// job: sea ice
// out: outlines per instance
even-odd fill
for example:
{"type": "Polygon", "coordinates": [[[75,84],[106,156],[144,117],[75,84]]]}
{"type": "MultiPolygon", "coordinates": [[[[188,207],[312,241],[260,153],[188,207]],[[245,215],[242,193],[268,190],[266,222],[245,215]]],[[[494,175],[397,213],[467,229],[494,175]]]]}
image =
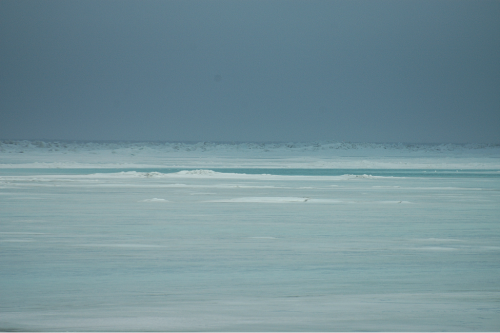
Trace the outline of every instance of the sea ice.
{"type": "Polygon", "coordinates": [[[0,144],[0,331],[431,331],[498,331],[500,327],[500,223],[500,148],[494,145],[389,145],[336,143],[290,144],[80,143],[5,141],[0,144]],[[313,170],[339,170],[327,176],[313,170]]]}

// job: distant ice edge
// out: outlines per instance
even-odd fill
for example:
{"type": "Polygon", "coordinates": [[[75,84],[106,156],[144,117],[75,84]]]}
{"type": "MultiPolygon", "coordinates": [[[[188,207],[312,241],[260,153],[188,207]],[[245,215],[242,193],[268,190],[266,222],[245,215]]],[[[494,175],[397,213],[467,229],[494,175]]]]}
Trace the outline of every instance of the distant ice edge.
{"type": "Polygon", "coordinates": [[[500,170],[500,144],[447,144],[359,143],[330,142],[288,143],[224,143],[202,142],[197,143],[169,142],[120,142],[18,141],[2,140],[0,144],[0,169],[11,168],[104,168],[130,169],[141,168],[211,169],[218,168],[269,168],[358,169],[470,169],[500,170]]]}
{"type": "Polygon", "coordinates": [[[76,141],[51,141],[29,140],[0,140],[0,153],[5,152],[19,152],[36,150],[41,151],[61,151],[65,150],[72,151],[81,151],[149,148],[170,151],[210,151],[233,150],[243,150],[272,151],[276,150],[297,151],[342,150],[353,150],[362,149],[377,150],[382,149],[399,150],[415,152],[439,152],[473,150],[500,150],[500,144],[488,144],[470,143],[466,144],[446,143],[426,144],[428,143],[359,143],[328,141],[306,142],[290,142],[286,143],[278,142],[199,142],[195,143],[189,142],[132,142],[128,141],[118,142],[76,141]]]}

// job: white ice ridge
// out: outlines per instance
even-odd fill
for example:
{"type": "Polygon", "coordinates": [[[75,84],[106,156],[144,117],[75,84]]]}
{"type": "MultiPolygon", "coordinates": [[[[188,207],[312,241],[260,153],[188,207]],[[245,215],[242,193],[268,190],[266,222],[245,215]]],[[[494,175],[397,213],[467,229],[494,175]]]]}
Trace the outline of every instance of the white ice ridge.
{"type": "Polygon", "coordinates": [[[391,178],[400,178],[400,177],[382,176],[374,176],[365,174],[361,175],[357,175],[347,174],[342,176],[340,176],[346,179],[372,179],[391,178]]]}
{"type": "Polygon", "coordinates": [[[146,173],[137,172],[133,171],[129,172],[121,172],[120,174],[146,178],[158,178],[181,177],[213,178],[231,178],[270,179],[310,179],[319,178],[331,180],[351,180],[374,179],[386,179],[401,178],[403,177],[385,176],[374,176],[365,174],[359,175],[348,174],[337,176],[308,176],[286,175],[256,174],[234,173],[218,172],[211,170],[205,170],[201,169],[199,170],[187,170],[171,173],[150,172],[146,173]]]}
{"type": "Polygon", "coordinates": [[[119,174],[138,177],[147,178],[159,178],[177,176],[212,176],[229,175],[233,175],[230,173],[222,173],[211,170],[198,169],[200,170],[183,170],[178,172],[172,173],[150,172],[138,172],[134,171],[120,172],[119,174]]]}
{"type": "Polygon", "coordinates": [[[233,173],[226,173],[216,172],[212,170],[185,170],[177,172],[170,173],[152,172],[148,172],[126,171],[115,173],[102,173],[87,175],[84,177],[109,178],[167,178],[192,177],[203,178],[207,177],[214,178],[212,177],[221,178],[229,178],[251,176],[263,176],[261,175],[252,175],[233,173]]]}
{"type": "MultiPolygon", "coordinates": [[[[348,174],[337,176],[318,176],[286,175],[256,174],[234,173],[218,172],[211,170],[199,169],[201,170],[185,170],[171,173],[151,172],[125,171],[113,173],[98,173],[83,175],[44,175],[43,177],[23,176],[0,176],[0,181],[32,181],[36,182],[61,180],[68,181],[74,181],[78,179],[103,179],[139,178],[203,178],[226,179],[241,179],[256,180],[260,179],[271,180],[327,180],[336,181],[363,180],[392,179],[403,178],[405,177],[383,176],[374,176],[365,174],[361,175],[356,175],[348,174]]],[[[245,188],[245,185],[240,186],[245,188]]]]}

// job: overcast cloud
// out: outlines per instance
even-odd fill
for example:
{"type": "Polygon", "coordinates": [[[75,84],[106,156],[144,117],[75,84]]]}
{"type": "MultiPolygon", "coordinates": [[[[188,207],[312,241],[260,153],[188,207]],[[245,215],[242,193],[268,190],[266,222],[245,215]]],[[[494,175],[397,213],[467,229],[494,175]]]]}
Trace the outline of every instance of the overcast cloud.
{"type": "Polygon", "coordinates": [[[300,141],[323,140],[386,142],[477,142],[500,143],[500,1],[255,1],[39,1],[1,0],[0,8],[0,139],[223,141],[300,141]]]}

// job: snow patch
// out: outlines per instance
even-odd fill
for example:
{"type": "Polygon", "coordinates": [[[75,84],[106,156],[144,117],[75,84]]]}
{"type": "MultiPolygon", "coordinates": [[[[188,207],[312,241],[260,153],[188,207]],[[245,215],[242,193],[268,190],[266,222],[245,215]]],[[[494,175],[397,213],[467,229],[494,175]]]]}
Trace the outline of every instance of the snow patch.
{"type": "Polygon", "coordinates": [[[197,170],[186,170],[180,171],[174,174],[181,175],[196,175],[209,176],[220,175],[221,173],[210,170],[206,170],[201,169],[197,170]]]}
{"type": "Polygon", "coordinates": [[[341,203],[341,200],[331,199],[313,199],[306,197],[243,197],[237,198],[216,200],[206,201],[208,202],[241,203],[341,203]]]}
{"type": "Polygon", "coordinates": [[[240,198],[227,199],[208,201],[211,202],[217,202],[238,203],[300,203],[307,202],[310,198],[296,197],[244,197],[240,198]]]}
{"type": "Polygon", "coordinates": [[[378,203],[387,204],[409,204],[412,202],[406,201],[381,201],[378,203]]]}
{"type": "Polygon", "coordinates": [[[395,177],[376,176],[374,176],[365,174],[361,175],[346,174],[346,175],[341,176],[342,178],[347,179],[374,179],[391,178],[397,178],[395,177]]]}
{"type": "Polygon", "coordinates": [[[168,202],[168,200],[160,198],[153,198],[151,199],[147,199],[139,201],[140,202],[168,202]]]}
{"type": "Polygon", "coordinates": [[[445,247],[440,247],[434,246],[436,247],[428,247],[414,248],[414,250],[431,251],[454,251],[458,250],[457,248],[445,247]]]}

